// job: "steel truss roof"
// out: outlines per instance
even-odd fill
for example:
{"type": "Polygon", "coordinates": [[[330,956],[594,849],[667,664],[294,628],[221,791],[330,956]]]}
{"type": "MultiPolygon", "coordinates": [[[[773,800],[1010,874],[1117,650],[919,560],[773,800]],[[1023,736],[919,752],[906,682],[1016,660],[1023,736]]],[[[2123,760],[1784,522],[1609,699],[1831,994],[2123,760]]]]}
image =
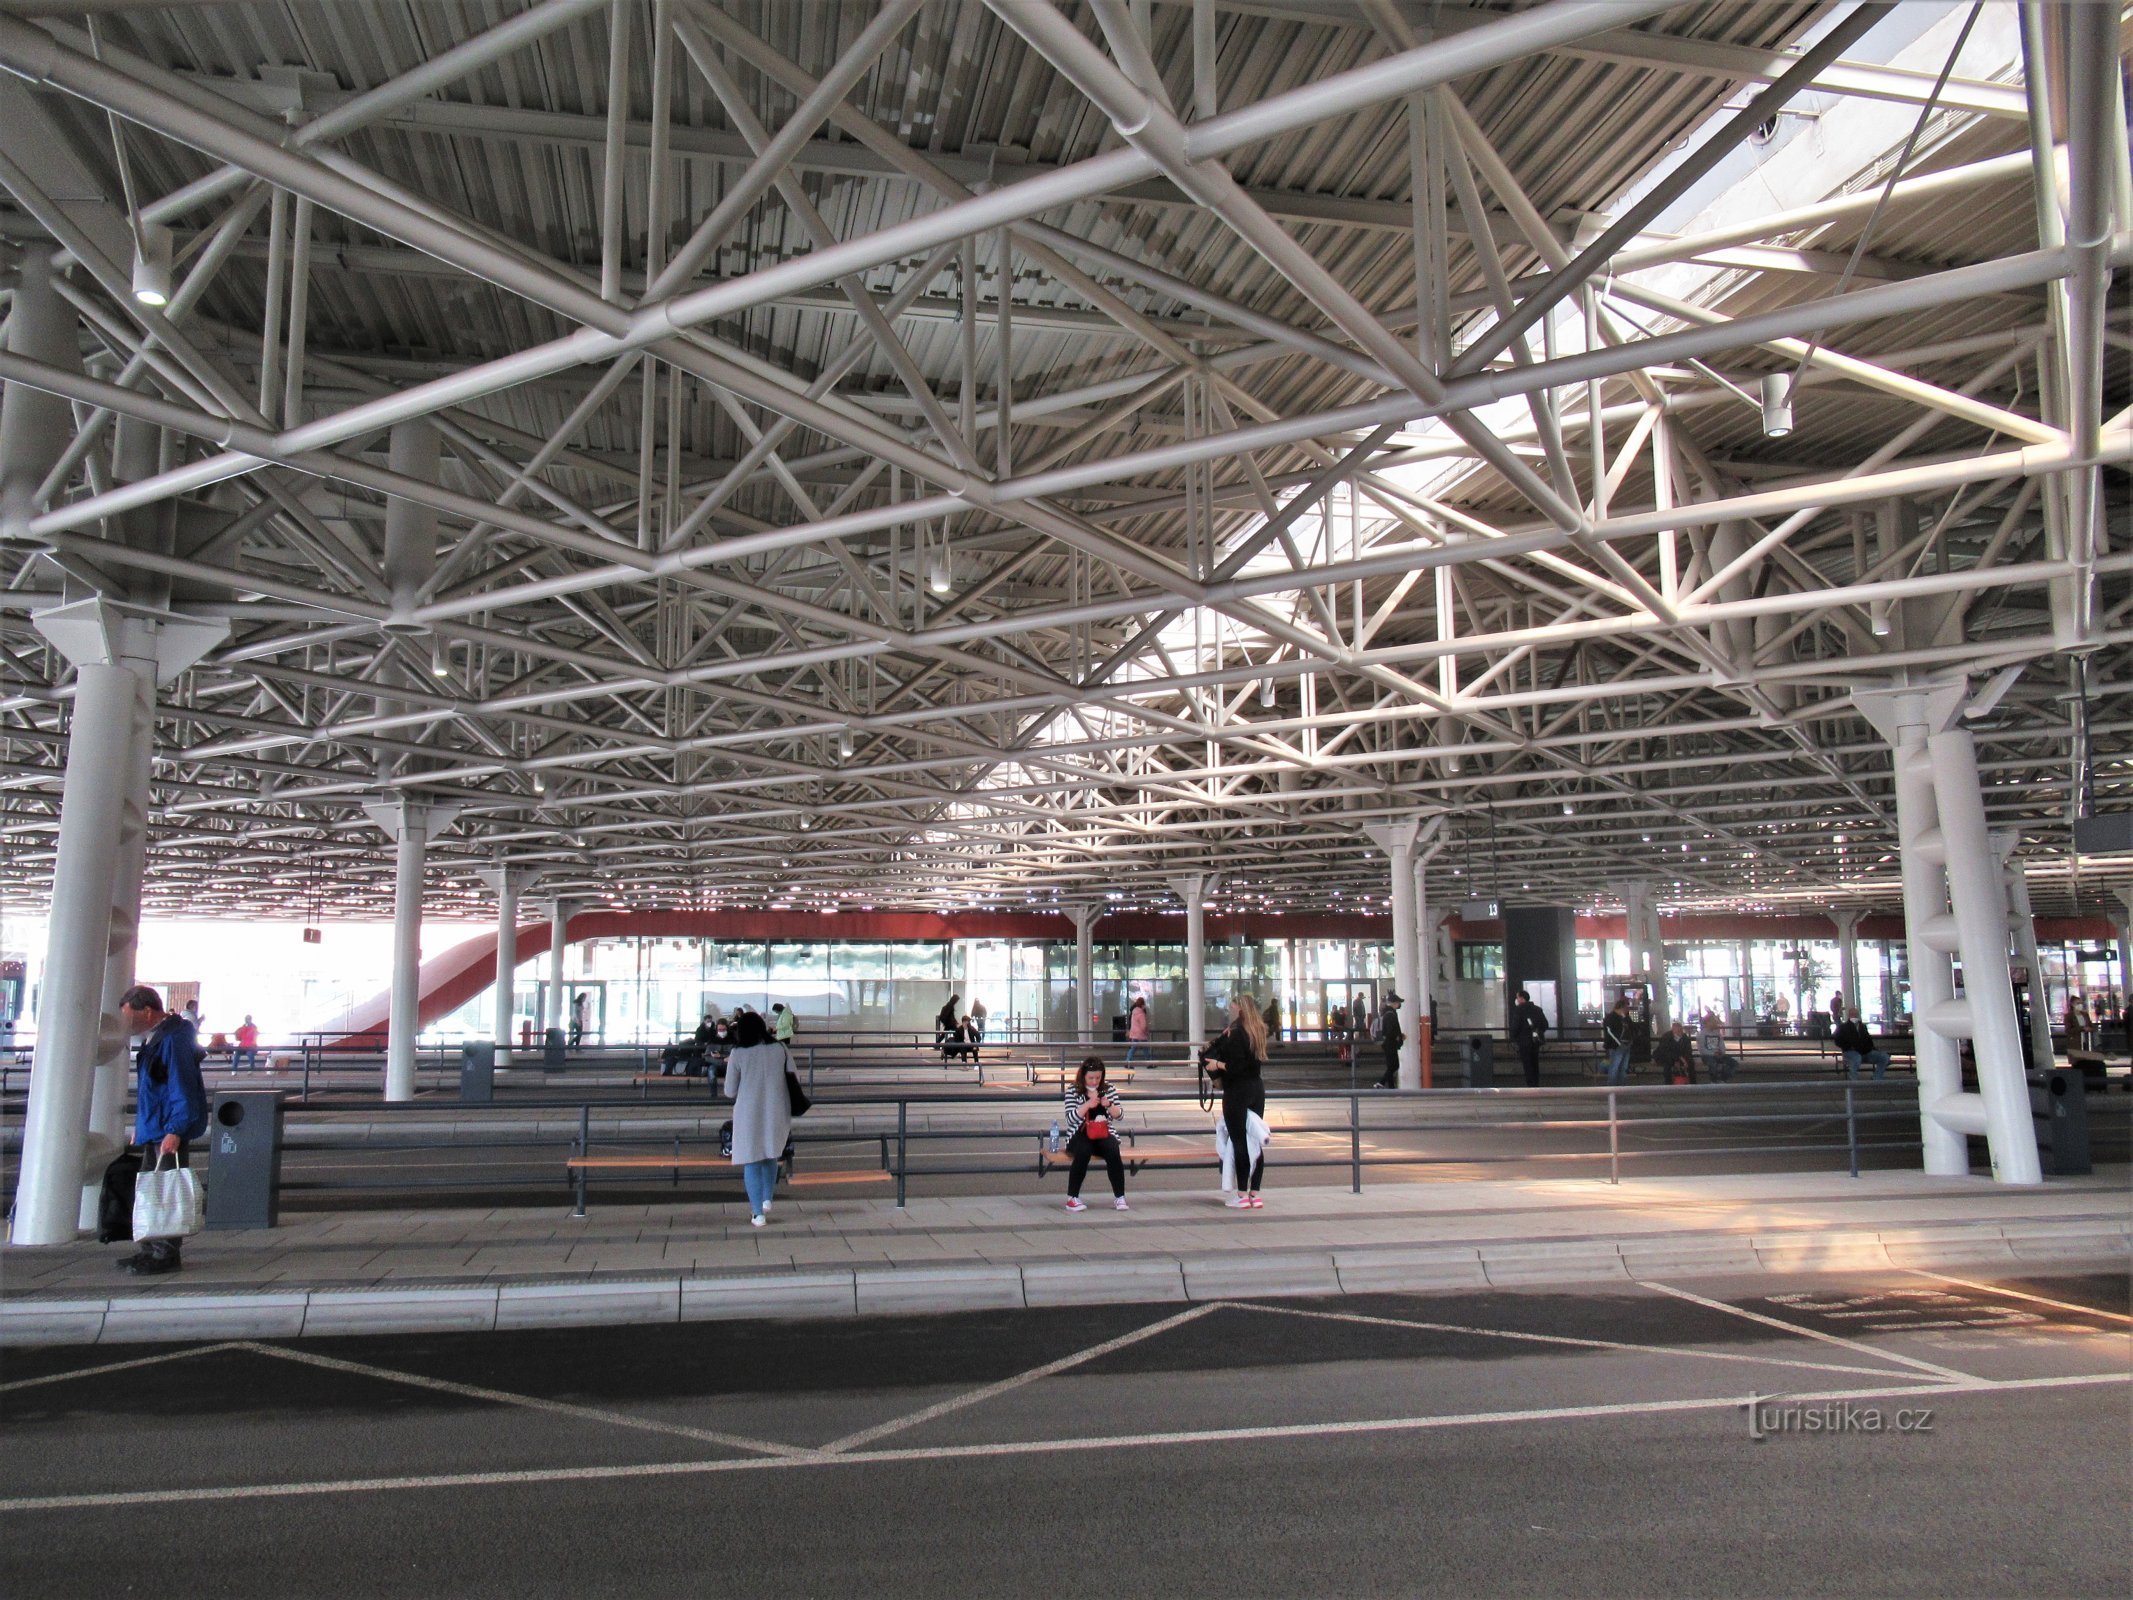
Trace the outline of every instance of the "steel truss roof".
{"type": "Polygon", "coordinates": [[[85,362],[78,374],[10,353],[2,376],[70,399],[77,439],[9,540],[0,639],[6,892],[35,898],[49,879],[72,676],[31,615],[91,590],[227,618],[231,632],[160,703],[148,901],[198,912],[374,914],[390,903],[391,854],[360,806],[393,791],[459,801],[432,910],[486,903],[479,866],[545,868],[547,887],[632,905],[1160,903],[1178,872],[1213,868],[1240,907],[1369,903],[1385,888],[1366,822],[1445,815],[1431,887],[1594,902],[1636,877],[1678,905],[1896,903],[1889,759],[1846,695],[1891,673],[1972,672],[1990,815],[2042,862],[2039,909],[2092,906],[2125,872],[2067,859],[2069,805],[2129,800],[2128,323],[2102,296],[2129,253],[2119,8],[2031,9],[2032,44],[2060,81],[1907,70],[1845,55],[1879,10],[1782,1],[1511,6],[1023,0],[447,0],[144,6],[0,4],[0,179],[13,249],[60,252],[85,362]],[[1829,193],[1682,237],[1650,230],[1668,200],[1805,95],[1915,110],[1906,147],[1868,150],[1829,193]],[[147,223],[171,228],[180,289],[164,313],[128,293],[128,258],[147,223]],[[396,598],[383,530],[392,498],[434,518],[434,558],[396,598]],[[387,435],[426,418],[442,445],[433,475],[396,470],[387,435]],[[118,415],[164,430],[145,471],[115,453],[118,415]],[[1791,387],[1791,433],[1768,438],[1757,400],[1766,374],[1791,387]]]}

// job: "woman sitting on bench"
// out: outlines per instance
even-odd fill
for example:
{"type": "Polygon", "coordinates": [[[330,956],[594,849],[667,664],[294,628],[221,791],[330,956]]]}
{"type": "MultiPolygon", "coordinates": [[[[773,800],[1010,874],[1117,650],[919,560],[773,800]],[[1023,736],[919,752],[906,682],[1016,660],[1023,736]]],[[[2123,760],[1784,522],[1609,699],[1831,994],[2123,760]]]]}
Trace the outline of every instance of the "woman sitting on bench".
{"type": "Polygon", "coordinates": [[[1102,1155],[1114,1195],[1114,1208],[1122,1212],[1130,1209],[1125,1197],[1125,1173],[1120,1143],[1112,1127],[1121,1113],[1119,1093],[1106,1082],[1104,1061],[1093,1055],[1086,1058],[1064,1088],[1065,1126],[1068,1135],[1065,1147],[1071,1159],[1066,1210],[1077,1213],[1088,1209],[1079,1195],[1092,1155],[1102,1155]]]}

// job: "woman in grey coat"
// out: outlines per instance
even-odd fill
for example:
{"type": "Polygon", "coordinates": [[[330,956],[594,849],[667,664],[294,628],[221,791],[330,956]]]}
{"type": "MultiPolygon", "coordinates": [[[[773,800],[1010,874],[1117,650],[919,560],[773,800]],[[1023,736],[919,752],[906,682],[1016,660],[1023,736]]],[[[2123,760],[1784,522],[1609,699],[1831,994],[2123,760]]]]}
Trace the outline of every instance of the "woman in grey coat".
{"type": "Polygon", "coordinates": [[[752,1011],[739,1017],[734,1030],[735,1045],[726,1064],[726,1091],[734,1102],[732,1160],[742,1168],[753,1226],[763,1227],[772,1204],[777,1168],[790,1135],[791,1112],[785,1072],[791,1058],[786,1047],[769,1041],[763,1019],[752,1011]]]}

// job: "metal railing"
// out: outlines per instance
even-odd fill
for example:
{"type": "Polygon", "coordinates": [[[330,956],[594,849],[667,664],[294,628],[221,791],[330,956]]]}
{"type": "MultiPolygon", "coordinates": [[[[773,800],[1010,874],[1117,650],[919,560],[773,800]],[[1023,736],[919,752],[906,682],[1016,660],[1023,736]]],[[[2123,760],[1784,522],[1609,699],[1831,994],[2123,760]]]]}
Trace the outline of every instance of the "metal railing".
{"type": "MultiPolygon", "coordinates": [[[[1344,1169],[1360,1194],[1366,1168],[1458,1168],[1521,1164],[1589,1168],[1604,1161],[1609,1182],[1618,1182],[1626,1162],[1813,1154],[1841,1159],[1855,1177],[1863,1158],[1918,1148],[1917,1109],[1910,1084],[1793,1084],[1407,1091],[1301,1090],[1269,1100],[1277,1170],[1344,1169]],[[1539,1135],[1546,1148],[1490,1150],[1490,1135],[1539,1135]],[[1465,1142],[1453,1151],[1425,1147],[1448,1137],[1465,1142]],[[1337,1142],[1338,1154],[1314,1151],[1314,1141],[1337,1142]],[[1402,1139],[1426,1141],[1423,1148],[1399,1148],[1402,1139]],[[1707,1135],[1679,1141],[1688,1129],[1707,1135]]],[[[1055,1161],[1048,1142],[1051,1102],[992,1094],[855,1095],[822,1099],[793,1132],[794,1157],[809,1166],[839,1147],[866,1149],[868,1159],[821,1168],[830,1173],[871,1173],[893,1184],[897,1205],[906,1205],[912,1182],[932,1177],[1042,1176],[1055,1161]],[[1025,1113],[982,1128],[948,1126],[958,1108],[1025,1113]],[[845,1128],[823,1127],[832,1116],[851,1119],[845,1128]],[[1026,1145],[1027,1155],[998,1153],[1026,1145]]],[[[525,1151],[524,1159],[479,1179],[285,1180],[284,1192],[345,1193],[546,1186],[547,1175],[521,1170],[553,1157],[556,1182],[575,1183],[562,1158],[604,1150],[655,1150],[698,1157],[717,1148],[717,1121],[727,1102],[700,1099],[694,1129],[654,1128],[622,1115],[596,1126],[597,1111],[642,1113],[645,1102],[635,1097],[574,1095],[454,1108],[455,1131],[447,1141],[368,1137],[359,1145],[291,1138],[288,1152],[359,1149],[379,1158],[410,1151],[525,1151]],[[561,1113],[555,1124],[492,1138],[465,1138],[466,1124],[542,1112],[561,1113]]],[[[1211,1115],[1185,1124],[1149,1112],[1198,1106],[1191,1092],[1134,1093],[1120,1131],[1133,1164],[1215,1169],[1211,1115]]],[[[372,1129],[434,1108],[415,1102],[372,1108],[372,1129]]],[[[2113,1096],[2108,1109],[2133,1112],[2133,1102],[2113,1096]]]]}

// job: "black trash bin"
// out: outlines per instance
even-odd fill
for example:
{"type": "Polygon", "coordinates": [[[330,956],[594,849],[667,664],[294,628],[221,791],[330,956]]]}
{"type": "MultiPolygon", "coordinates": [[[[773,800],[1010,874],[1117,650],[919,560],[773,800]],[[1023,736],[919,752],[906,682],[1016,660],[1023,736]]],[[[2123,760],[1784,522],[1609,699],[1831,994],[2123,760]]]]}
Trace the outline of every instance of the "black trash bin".
{"type": "Polygon", "coordinates": [[[1111,1041],[1120,1043],[1128,1042],[1129,1032],[1129,1019],[1127,1015],[1118,1014],[1111,1017],[1111,1041]]]}
{"type": "Polygon", "coordinates": [[[2092,1172],[2084,1074],[2077,1068],[2058,1068],[2029,1075],[2032,1111],[2044,1170],[2053,1175],[2083,1175],[2092,1172]]]}
{"type": "Polygon", "coordinates": [[[546,1029],[545,1038],[544,1061],[547,1066],[560,1067],[566,1064],[567,1052],[567,1038],[565,1030],[559,1026],[546,1029]]]}
{"type": "Polygon", "coordinates": [[[241,1091],[216,1094],[211,1109],[209,1134],[211,1155],[206,1184],[205,1225],[209,1230],[275,1227],[277,1223],[283,1127],[283,1095],[277,1091],[241,1091]]]}
{"type": "Polygon", "coordinates": [[[489,1103],[493,1102],[496,1047],[492,1041],[468,1041],[461,1045],[460,1097],[463,1103],[489,1103]]]}
{"type": "Polygon", "coordinates": [[[1494,1037],[1486,1034],[1469,1035],[1466,1049],[1467,1085],[1472,1088],[1493,1088],[1494,1062],[1494,1037]]]}

